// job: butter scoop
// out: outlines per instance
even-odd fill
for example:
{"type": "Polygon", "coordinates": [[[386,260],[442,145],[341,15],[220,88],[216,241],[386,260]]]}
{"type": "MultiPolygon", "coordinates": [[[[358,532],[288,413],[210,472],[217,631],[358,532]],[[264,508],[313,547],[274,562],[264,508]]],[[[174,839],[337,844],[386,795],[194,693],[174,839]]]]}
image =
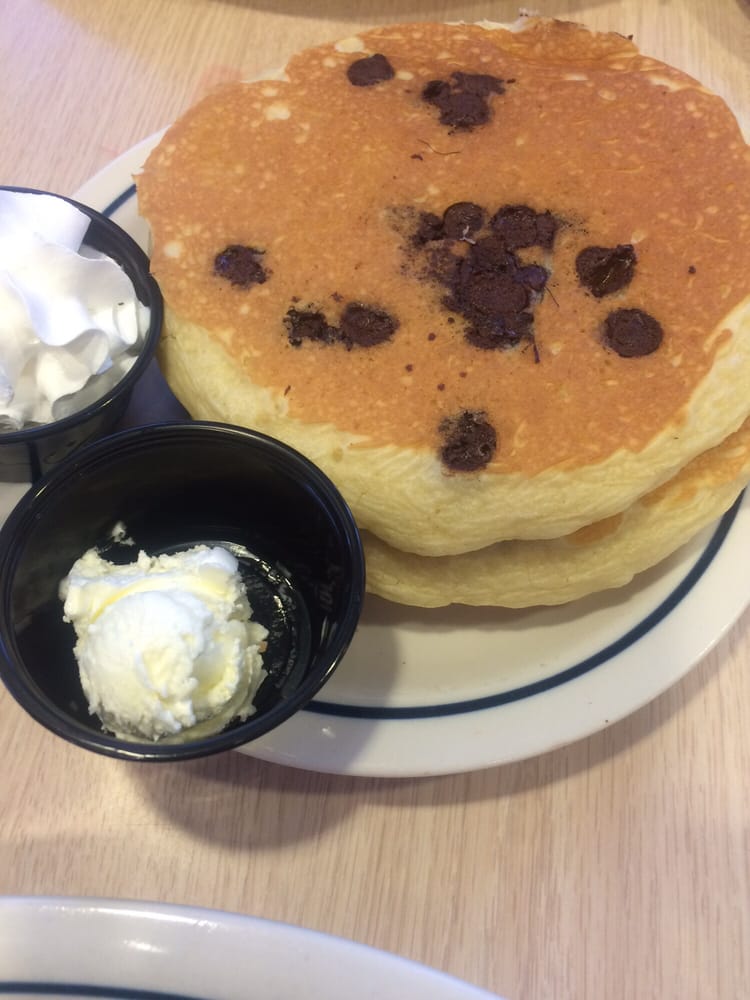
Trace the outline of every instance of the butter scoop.
{"type": "Polygon", "coordinates": [[[106,729],[124,738],[141,737],[155,741],[167,737],[191,739],[219,731],[236,717],[244,721],[254,711],[253,698],[265,674],[261,661],[268,629],[253,620],[236,558],[225,548],[200,545],[185,551],[152,557],[141,551],[134,562],[118,566],[104,559],[94,548],[78,558],[60,587],[65,619],[73,623],[77,638],[75,649],[81,683],[92,713],[98,715],[106,729]]]}

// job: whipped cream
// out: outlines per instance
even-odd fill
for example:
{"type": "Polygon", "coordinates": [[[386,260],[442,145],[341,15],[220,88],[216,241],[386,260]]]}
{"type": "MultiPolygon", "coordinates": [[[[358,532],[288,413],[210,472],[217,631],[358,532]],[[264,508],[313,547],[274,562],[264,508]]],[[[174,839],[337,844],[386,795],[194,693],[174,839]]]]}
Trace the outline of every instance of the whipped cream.
{"type": "Polygon", "coordinates": [[[106,729],[121,737],[177,742],[218,732],[235,718],[244,719],[254,712],[253,699],[264,674],[262,659],[268,629],[254,621],[235,557],[223,547],[198,546],[180,553],[152,557],[141,551],[133,564],[113,565],[92,548],[77,560],[59,587],[66,621],[73,623],[77,638],[75,650],[81,682],[91,713],[98,715],[106,729]]]}
{"type": "Polygon", "coordinates": [[[149,309],[139,301],[129,277],[115,261],[82,243],[91,220],[75,206],[53,195],[0,191],[0,431],[12,431],[61,419],[94,402],[116,384],[134,363],[149,322],[149,309]]]}

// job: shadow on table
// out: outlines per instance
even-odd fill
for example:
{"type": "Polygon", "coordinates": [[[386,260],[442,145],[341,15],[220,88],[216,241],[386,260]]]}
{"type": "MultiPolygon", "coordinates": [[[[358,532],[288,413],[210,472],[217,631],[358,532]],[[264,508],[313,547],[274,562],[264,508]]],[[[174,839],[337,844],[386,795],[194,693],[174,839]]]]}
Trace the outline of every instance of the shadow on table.
{"type": "Polygon", "coordinates": [[[738,630],[747,629],[748,619],[746,615],[713,653],[677,685],[633,715],[588,738],[533,759],[465,774],[409,779],[363,778],[315,773],[280,766],[235,753],[170,766],[134,765],[130,771],[136,784],[170,823],[180,825],[194,836],[240,850],[305,843],[344,823],[360,809],[375,806],[393,810],[455,807],[487,800],[501,801],[537,791],[603,765],[632,750],[695,699],[719,672],[738,630]]]}

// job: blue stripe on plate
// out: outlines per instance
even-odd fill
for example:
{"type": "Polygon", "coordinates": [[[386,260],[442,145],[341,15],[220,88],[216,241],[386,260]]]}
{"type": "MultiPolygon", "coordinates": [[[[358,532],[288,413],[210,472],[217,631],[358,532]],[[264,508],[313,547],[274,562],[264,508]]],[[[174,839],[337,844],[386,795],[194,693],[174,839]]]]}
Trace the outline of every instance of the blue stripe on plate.
{"type": "MultiPolygon", "coordinates": [[[[569,667],[537,682],[484,697],[434,705],[387,707],[365,706],[316,700],[306,706],[305,711],[339,717],[362,719],[403,720],[440,717],[474,712],[496,707],[528,698],[568,682],[601,665],[630,647],[667,617],[700,580],[721,547],[734,521],[743,498],[744,492],[724,516],[697,562],[665,600],[636,625],[619,638],[596,653],[569,667]]],[[[107,217],[115,213],[136,194],[133,184],[113,200],[103,212],[107,217]]]]}
{"type": "Polygon", "coordinates": [[[116,197],[103,211],[103,215],[110,217],[132,198],[136,193],[136,186],[133,184],[116,197]]]}
{"type": "Polygon", "coordinates": [[[47,981],[31,982],[0,981],[0,996],[28,996],[63,997],[80,996],[113,1000],[202,1000],[200,998],[183,994],[155,990],[135,989],[117,986],[54,982],[47,981]]]}
{"type": "Polygon", "coordinates": [[[658,625],[683,599],[693,588],[704,574],[722,545],[733,523],[742,500],[744,493],[723,517],[699,558],[683,579],[656,608],[622,636],[596,653],[569,667],[537,682],[484,697],[456,702],[422,706],[375,707],[333,703],[317,700],[306,707],[308,711],[342,717],[374,719],[407,719],[430,718],[474,712],[521,700],[549,690],[581,676],[621,653],[658,625]]]}

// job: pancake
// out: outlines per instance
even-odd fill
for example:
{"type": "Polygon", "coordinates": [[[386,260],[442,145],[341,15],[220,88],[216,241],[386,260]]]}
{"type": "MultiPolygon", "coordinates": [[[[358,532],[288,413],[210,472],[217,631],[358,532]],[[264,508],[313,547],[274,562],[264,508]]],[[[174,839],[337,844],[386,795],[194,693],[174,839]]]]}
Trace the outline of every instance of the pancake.
{"type": "Polygon", "coordinates": [[[750,413],[750,157],[736,122],[724,103],[687,75],[641,54],[629,39],[550,19],[526,18],[514,30],[482,25],[413,24],[384,27],[295,55],[281,79],[231,84],[211,94],[170,128],[136,180],[141,211],[152,229],[152,268],[167,301],[160,359],[169,384],[192,415],[253,427],[289,442],[321,466],[343,492],[360,524],[391,547],[425,556],[457,555],[508,540],[554,539],[624,511],[738,429],[750,413]]]}
{"type": "Polygon", "coordinates": [[[363,533],[369,591],[392,601],[421,607],[436,607],[453,604],[502,606],[512,608],[562,604],[598,592],[624,586],[640,573],[674,553],[687,540],[728,511],[750,478],[750,419],[720,445],[690,462],[675,478],[635,502],[626,511],[583,528],[564,538],[549,540],[501,542],[482,550],[454,556],[426,557],[400,551],[367,532],[363,533]]]}

